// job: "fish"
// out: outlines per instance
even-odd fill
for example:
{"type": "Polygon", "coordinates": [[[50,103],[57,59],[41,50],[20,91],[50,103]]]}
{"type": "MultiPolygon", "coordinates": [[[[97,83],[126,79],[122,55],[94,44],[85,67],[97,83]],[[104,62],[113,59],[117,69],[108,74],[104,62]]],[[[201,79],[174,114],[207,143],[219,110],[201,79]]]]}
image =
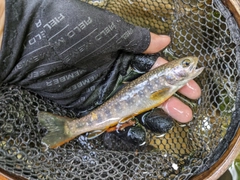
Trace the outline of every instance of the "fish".
{"type": "Polygon", "coordinates": [[[128,122],[136,116],[159,106],[174,94],[178,90],[186,84],[190,80],[195,78],[203,71],[204,67],[197,68],[198,58],[193,56],[189,56],[183,58],[177,59],[153,69],[127,84],[118,92],[104,103],[86,115],[80,118],[70,118],[43,111],[39,111],[37,115],[39,121],[42,126],[47,128],[47,134],[42,139],[42,143],[44,143],[51,148],[56,148],[68,142],[81,134],[88,133],[88,139],[94,138],[106,131],[110,128],[116,126],[118,130],[124,122],[128,122]]]}

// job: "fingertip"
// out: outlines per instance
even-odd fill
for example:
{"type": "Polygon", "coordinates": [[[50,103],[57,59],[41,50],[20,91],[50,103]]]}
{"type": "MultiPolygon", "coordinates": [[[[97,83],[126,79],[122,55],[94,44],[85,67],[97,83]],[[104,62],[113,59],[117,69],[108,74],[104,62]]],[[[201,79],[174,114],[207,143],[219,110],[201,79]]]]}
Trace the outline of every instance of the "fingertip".
{"type": "Polygon", "coordinates": [[[149,54],[156,53],[160,51],[166,47],[170,42],[171,40],[169,36],[165,35],[158,35],[150,32],[151,39],[149,47],[144,51],[145,54],[149,54]]]}
{"type": "Polygon", "coordinates": [[[168,61],[162,58],[163,57],[158,57],[158,58],[155,62],[151,69],[153,69],[162,65],[168,62],[168,61]]]}
{"type": "Polygon", "coordinates": [[[198,99],[201,95],[201,89],[197,83],[193,80],[190,80],[187,84],[180,89],[179,90],[180,93],[191,99],[198,99]]]}
{"type": "Polygon", "coordinates": [[[161,108],[173,118],[178,121],[182,123],[186,123],[192,120],[193,116],[191,108],[190,108],[185,104],[175,97],[172,97],[167,100],[167,101],[162,104],[161,108]]]}

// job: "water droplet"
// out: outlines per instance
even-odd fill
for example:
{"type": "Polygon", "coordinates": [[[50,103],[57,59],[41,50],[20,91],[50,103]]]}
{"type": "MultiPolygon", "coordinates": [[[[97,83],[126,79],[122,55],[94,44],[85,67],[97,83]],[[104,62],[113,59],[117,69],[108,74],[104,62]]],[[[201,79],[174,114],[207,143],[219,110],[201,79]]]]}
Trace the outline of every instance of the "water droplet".
{"type": "Polygon", "coordinates": [[[95,3],[100,3],[104,1],[105,0],[92,0],[93,3],[97,2],[95,3]]]}
{"type": "Polygon", "coordinates": [[[183,123],[184,124],[179,124],[180,127],[185,127],[187,125],[183,123]]]}
{"type": "Polygon", "coordinates": [[[142,146],[146,144],[146,141],[145,141],[138,146],[142,146]]]}
{"type": "Polygon", "coordinates": [[[164,22],[166,22],[166,19],[163,17],[161,17],[161,20],[164,22]]]}
{"type": "Polygon", "coordinates": [[[135,3],[133,1],[129,0],[127,1],[131,4],[135,3]]]}
{"type": "Polygon", "coordinates": [[[174,163],[173,162],[172,166],[174,170],[178,170],[178,165],[174,163]]]}
{"type": "Polygon", "coordinates": [[[157,138],[160,138],[165,136],[166,134],[165,132],[164,134],[156,135],[157,138]]]}

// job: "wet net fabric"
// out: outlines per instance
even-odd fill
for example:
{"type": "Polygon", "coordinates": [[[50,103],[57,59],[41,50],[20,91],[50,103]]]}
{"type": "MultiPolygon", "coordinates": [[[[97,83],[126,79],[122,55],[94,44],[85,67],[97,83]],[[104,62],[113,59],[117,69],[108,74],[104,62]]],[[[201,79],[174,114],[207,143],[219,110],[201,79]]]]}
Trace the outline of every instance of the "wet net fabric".
{"type": "Polygon", "coordinates": [[[86,140],[83,135],[56,149],[49,149],[40,142],[47,130],[40,126],[36,115],[38,111],[46,111],[75,118],[74,112],[62,108],[56,104],[18,87],[4,85],[0,89],[0,167],[17,175],[30,179],[128,179],[187,179],[206,170],[214,164],[226,149],[239,126],[239,102],[240,94],[238,90],[238,59],[240,59],[240,34],[239,29],[232,15],[220,1],[215,0],[158,0],[154,1],[146,0],[94,0],[86,2],[114,12],[133,24],[150,28],[151,31],[162,34],[170,34],[172,41],[171,45],[161,55],[170,60],[176,58],[191,55],[199,56],[199,66],[204,66],[205,70],[196,80],[202,88],[202,95],[199,100],[193,101],[179,95],[176,95],[192,108],[194,112],[194,120],[187,124],[181,124],[175,123],[173,128],[167,133],[161,136],[148,131],[145,145],[138,147],[133,147],[126,142],[116,139],[110,143],[104,135],[92,140],[86,140]]]}

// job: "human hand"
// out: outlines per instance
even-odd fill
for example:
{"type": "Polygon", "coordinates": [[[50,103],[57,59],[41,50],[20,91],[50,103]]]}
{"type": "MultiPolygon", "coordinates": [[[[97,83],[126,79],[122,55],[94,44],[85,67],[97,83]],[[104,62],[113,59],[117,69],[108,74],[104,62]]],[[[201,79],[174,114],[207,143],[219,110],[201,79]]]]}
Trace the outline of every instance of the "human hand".
{"type": "MultiPolygon", "coordinates": [[[[165,102],[160,106],[163,110],[176,120],[183,123],[189,122],[193,117],[192,110],[185,104],[177,98],[175,97],[171,97],[165,102]]],[[[166,47],[170,42],[170,38],[167,36],[158,35],[151,33],[151,42],[148,48],[144,53],[154,53],[159,51],[166,47]]],[[[187,84],[178,91],[179,92],[185,96],[191,99],[195,99],[199,98],[201,94],[201,90],[197,83],[193,80],[190,80],[187,84]]],[[[168,62],[163,58],[159,57],[155,63],[152,68],[153,69],[166,63],[168,62]]]]}

